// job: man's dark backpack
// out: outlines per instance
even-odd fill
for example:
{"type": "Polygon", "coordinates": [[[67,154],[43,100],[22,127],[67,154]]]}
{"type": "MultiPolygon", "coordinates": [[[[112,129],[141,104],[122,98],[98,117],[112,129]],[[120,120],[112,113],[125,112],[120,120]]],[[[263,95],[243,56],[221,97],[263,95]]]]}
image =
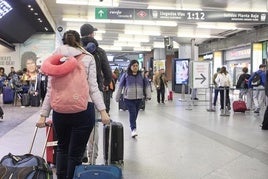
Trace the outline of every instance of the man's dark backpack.
{"type": "Polygon", "coordinates": [[[259,74],[257,73],[255,73],[253,78],[251,84],[253,87],[257,87],[257,86],[261,85],[261,78],[259,74]]]}
{"type": "Polygon", "coordinates": [[[248,74],[241,74],[238,79],[236,86],[237,89],[247,89],[248,87],[248,80],[250,77],[250,75],[248,74]]]}
{"type": "MultiPolygon", "coordinates": [[[[98,86],[100,91],[103,91],[104,79],[104,74],[106,79],[107,78],[108,78],[107,74],[104,73],[107,72],[108,69],[109,73],[111,70],[106,68],[110,67],[109,66],[107,67],[102,64],[106,62],[103,62],[106,57],[106,55],[104,51],[98,47],[93,54],[93,55],[95,59],[96,69],[97,75],[96,73],[98,86]],[[106,69],[104,69],[105,67],[106,69]]],[[[111,79],[111,76],[110,77],[111,79]]]]}

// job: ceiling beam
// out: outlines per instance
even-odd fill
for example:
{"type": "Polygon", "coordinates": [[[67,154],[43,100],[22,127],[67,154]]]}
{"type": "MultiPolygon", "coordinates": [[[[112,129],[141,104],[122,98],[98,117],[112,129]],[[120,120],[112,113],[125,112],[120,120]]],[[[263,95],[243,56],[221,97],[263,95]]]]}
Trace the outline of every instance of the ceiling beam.
{"type": "Polygon", "coordinates": [[[15,45],[8,42],[1,38],[0,39],[0,44],[14,51],[15,51],[15,45]]]}

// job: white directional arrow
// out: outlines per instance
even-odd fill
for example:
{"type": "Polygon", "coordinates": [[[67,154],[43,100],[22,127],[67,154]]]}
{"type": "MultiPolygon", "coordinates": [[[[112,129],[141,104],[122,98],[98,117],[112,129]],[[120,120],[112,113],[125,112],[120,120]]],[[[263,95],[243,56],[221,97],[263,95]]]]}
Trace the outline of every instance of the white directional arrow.
{"type": "Polygon", "coordinates": [[[100,18],[101,17],[102,17],[104,13],[101,9],[98,13],[100,18]]]}

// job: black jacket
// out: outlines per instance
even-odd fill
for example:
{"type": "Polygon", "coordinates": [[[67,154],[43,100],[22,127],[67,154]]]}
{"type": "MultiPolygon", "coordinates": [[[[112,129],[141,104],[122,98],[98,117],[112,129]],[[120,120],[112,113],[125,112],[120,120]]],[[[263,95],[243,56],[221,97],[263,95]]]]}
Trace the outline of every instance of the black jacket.
{"type": "Polygon", "coordinates": [[[112,80],[112,73],[108,60],[106,53],[103,49],[99,47],[98,42],[92,37],[90,37],[86,36],[81,39],[83,46],[86,47],[89,42],[94,43],[96,46],[96,48],[94,52],[91,52],[95,59],[96,66],[97,78],[98,85],[100,90],[103,91],[103,86],[109,86],[109,85],[112,80]]]}
{"type": "Polygon", "coordinates": [[[242,74],[240,75],[236,85],[237,90],[238,89],[248,89],[248,85],[247,82],[251,75],[247,74],[243,73],[245,74],[242,74]]]}

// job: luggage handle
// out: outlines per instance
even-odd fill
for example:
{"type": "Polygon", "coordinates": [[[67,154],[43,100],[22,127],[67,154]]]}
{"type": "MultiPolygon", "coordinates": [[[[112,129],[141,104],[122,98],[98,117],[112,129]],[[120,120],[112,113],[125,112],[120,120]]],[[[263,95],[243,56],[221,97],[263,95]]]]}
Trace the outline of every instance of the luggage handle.
{"type": "MultiPolygon", "coordinates": [[[[44,124],[47,126],[48,126],[48,131],[46,137],[45,143],[42,150],[42,158],[44,158],[45,150],[46,149],[49,136],[52,126],[52,122],[50,121],[49,121],[44,124]]],[[[36,137],[37,133],[39,127],[36,126],[34,132],[33,138],[30,146],[29,153],[30,154],[31,154],[33,147],[36,137]]]]}
{"type": "MultiPolygon", "coordinates": [[[[111,147],[112,131],[112,121],[111,119],[109,124],[106,125],[110,125],[109,128],[109,134],[108,149],[108,165],[112,164],[111,163],[111,147]]],[[[94,124],[93,142],[93,146],[92,144],[93,148],[92,155],[96,154],[95,153],[95,144],[94,146],[95,138],[95,134],[96,130],[95,130],[96,128],[94,124]]],[[[94,156],[92,156],[91,158],[91,162],[93,165],[94,160],[94,156]]],[[[102,120],[100,119],[96,119],[96,122],[102,122],[102,120]]]]}

